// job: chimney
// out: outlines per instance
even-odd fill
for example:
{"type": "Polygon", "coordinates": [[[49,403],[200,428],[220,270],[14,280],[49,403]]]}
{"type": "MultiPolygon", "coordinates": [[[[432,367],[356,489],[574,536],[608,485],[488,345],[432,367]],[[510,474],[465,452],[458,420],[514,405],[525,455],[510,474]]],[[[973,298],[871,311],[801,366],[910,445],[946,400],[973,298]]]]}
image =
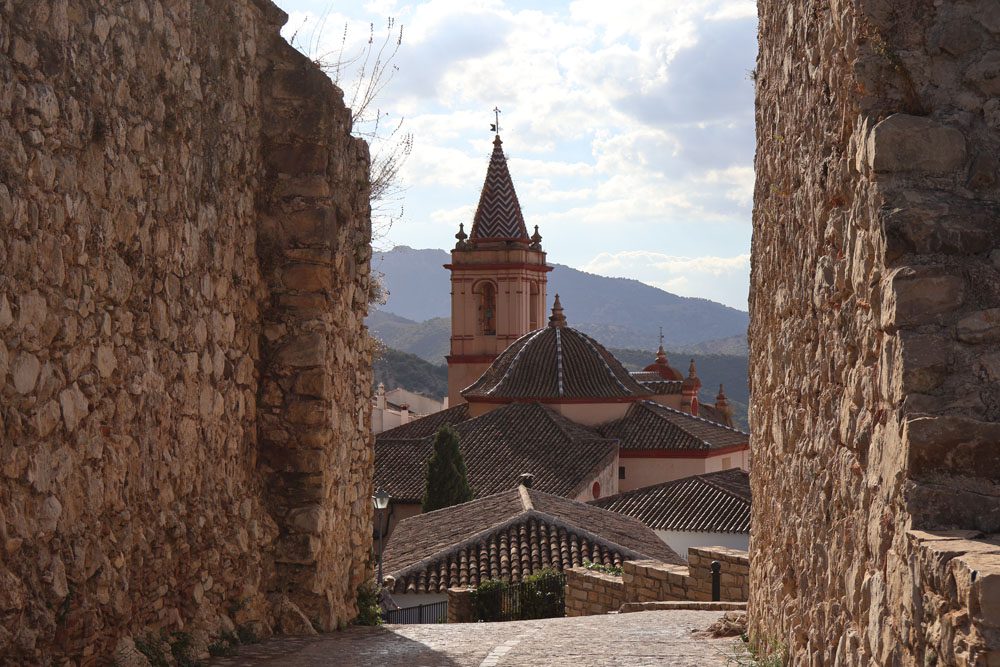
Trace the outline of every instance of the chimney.
{"type": "Polygon", "coordinates": [[[530,489],[533,485],[534,475],[531,473],[523,473],[519,475],[518,482],[518,486],[523,486],[530,489]]]}

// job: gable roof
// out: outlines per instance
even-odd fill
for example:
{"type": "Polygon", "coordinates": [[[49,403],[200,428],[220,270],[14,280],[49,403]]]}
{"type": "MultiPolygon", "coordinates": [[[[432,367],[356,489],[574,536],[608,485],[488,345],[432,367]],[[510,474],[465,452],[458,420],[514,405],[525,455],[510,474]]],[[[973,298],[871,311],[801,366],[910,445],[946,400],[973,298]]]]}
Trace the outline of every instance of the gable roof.
{"type": "Polygon", "coordinates": [[[485,579],[498,578],[514,582],[546,566],[560,570],[581,565],[585,559],[613,566],[629,559],[654,559],[681,565],[680,557],[637,519],[525,487],[518,487],[467,503],[408,518],[400,522],[388,542],[384,556],[384,571],[395,578],[393,593],[441,592],[452,586],[475,586],[485,579]]]}
{"type": "Polygon", "coordinates": [[[380,439],[394,440],[407,439],[417,439],[432,436],[444,425],[453,425],[469,419],[468,404],[463,403],[456,406],[436,412],[391,429],[382,432],[376,436],[380,439]]]}
{"type": "Polygon", "coordinates": [[[718,472],[684,478],[642,488],[593,501],[589,504],[637,518],[651,528],[658,530],[734,533],[748,533],[750,528],[751,493],[748,473],[740,469],[731,469],[718,472]]]}
{"type": "Polygon", "coordinates": [[[593,476],[610,463],[617,451],[617,444],[596,431],[568,420],[551,409],[537,403],[514,403],[499,408],[483,415],[459,422],[447,420],[461,415],[457,408],[467,409],[466,403],[444,412],[456,411],[448,418],[441,417],[425,424],[420,423],[442,414],[438,413],[377,435],[375,449],[375,485],[385,488],[397,502],[419,502],[424,490],[426,463],[433,449],[433,437],[441,424],[450,423],[456,428],[467,470],[469,483],[478,498],[513,487],[522,473],[534,474],[534,488],[550,493],[571,496],[580,493],[593,476]],[[419,437],[397,437],[400,433],[419,437]]]}
{"type": "Polygon", "coordinates": [[[509,346],[473,384],[461,393],[469,401],[499,399],[537,400],[590,399],[633,399],[650,396],[652,392],[640,385],[608,350],[589,336],[571,327],[550,325],[524,335],[509,346]]]}
{"type": "Polygon", "coordinates": [[[473,243],[482,241],[511,240],[530,242],[522,212],[502,148],[502,143],[498,134],[494,141],[491,158],[468,240],[473,243]]]}
{"type": "Polygon", "coordinates": [[[697,450],[704,451],[748,444],[749,434],[645,399],[630,406],[625,416],[597,427],[605,437],[617,438],[623,451],[632,449],[697,450]]]}

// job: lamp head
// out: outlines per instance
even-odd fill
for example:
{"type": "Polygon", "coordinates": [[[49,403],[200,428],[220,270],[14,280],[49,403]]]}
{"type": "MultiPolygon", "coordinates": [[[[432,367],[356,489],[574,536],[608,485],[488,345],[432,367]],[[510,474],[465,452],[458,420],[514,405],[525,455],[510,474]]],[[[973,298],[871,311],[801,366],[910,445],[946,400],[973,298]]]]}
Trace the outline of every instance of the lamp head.
{"type": "Polygon", "coordinates": [[[390,500],[390,494],[382,488],[380,486],[372,497],[375,509],[379,510],[383,510],[387,508],[390,500]]]}

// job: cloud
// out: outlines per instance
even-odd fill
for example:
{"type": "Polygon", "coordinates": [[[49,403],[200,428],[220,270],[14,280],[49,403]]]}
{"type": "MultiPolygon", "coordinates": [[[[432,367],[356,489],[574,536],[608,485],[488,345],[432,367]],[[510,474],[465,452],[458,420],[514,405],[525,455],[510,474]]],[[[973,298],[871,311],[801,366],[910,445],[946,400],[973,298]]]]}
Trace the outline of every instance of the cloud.
{"type": "MultiPolygon", "coordinates": [[[[547,250],[562,263],[597,266],[686,294],[708,296],[745,308],[747,263],[727,264],[722,275],[717,261],[737,259],[749,251],[754,142],[753,85],[746,74],[755,66],[756,13],[754,0],[566,0],[529,5],[525,0],[368,0],[371,9],[397,18],[405,27],[395,80],[383,93],[382,107],[405,119],[405,130],[414,134],[413,153],[403,169],[407,219],[392,228],[392,242],[414,246],[450,247],[457,222],[470,223],[489,160],[494,106],[499,106],[504,148],[526,219],[543,227],[547,250]]],[[[369,31],[356,5],[337,6],[352,17],[365,40],[369,31]]],[[[317,0],[277,0],[285,9],[317,0]]]]}

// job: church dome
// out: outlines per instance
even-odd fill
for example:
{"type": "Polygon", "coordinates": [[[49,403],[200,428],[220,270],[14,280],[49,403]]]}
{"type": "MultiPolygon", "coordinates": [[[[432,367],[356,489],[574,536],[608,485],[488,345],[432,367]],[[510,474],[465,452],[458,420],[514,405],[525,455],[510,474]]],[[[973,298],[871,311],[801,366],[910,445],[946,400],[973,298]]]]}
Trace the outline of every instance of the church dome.
{"type": "Polygon", "coordinates": [[[644,372],[654,372],[660,375],[664,380],[677,381],[684,381],[684,376],[680,371],[670,365],[665,352],[661,343],[656,355],[655,361],[643,369],[644,372]]]}
{"type": "Polygon", "coordinates": [[[510,345],[474,383],[461,393],[467,401],[499,401],[535,400],[545,402],[575,401],[584,402],[616,401],[629,400],[651,396],[652,392],[640,385],[611,353],[591,337],[567,325],[559,299],[557,294],[549,325],[526,334],[510,345]]]}

